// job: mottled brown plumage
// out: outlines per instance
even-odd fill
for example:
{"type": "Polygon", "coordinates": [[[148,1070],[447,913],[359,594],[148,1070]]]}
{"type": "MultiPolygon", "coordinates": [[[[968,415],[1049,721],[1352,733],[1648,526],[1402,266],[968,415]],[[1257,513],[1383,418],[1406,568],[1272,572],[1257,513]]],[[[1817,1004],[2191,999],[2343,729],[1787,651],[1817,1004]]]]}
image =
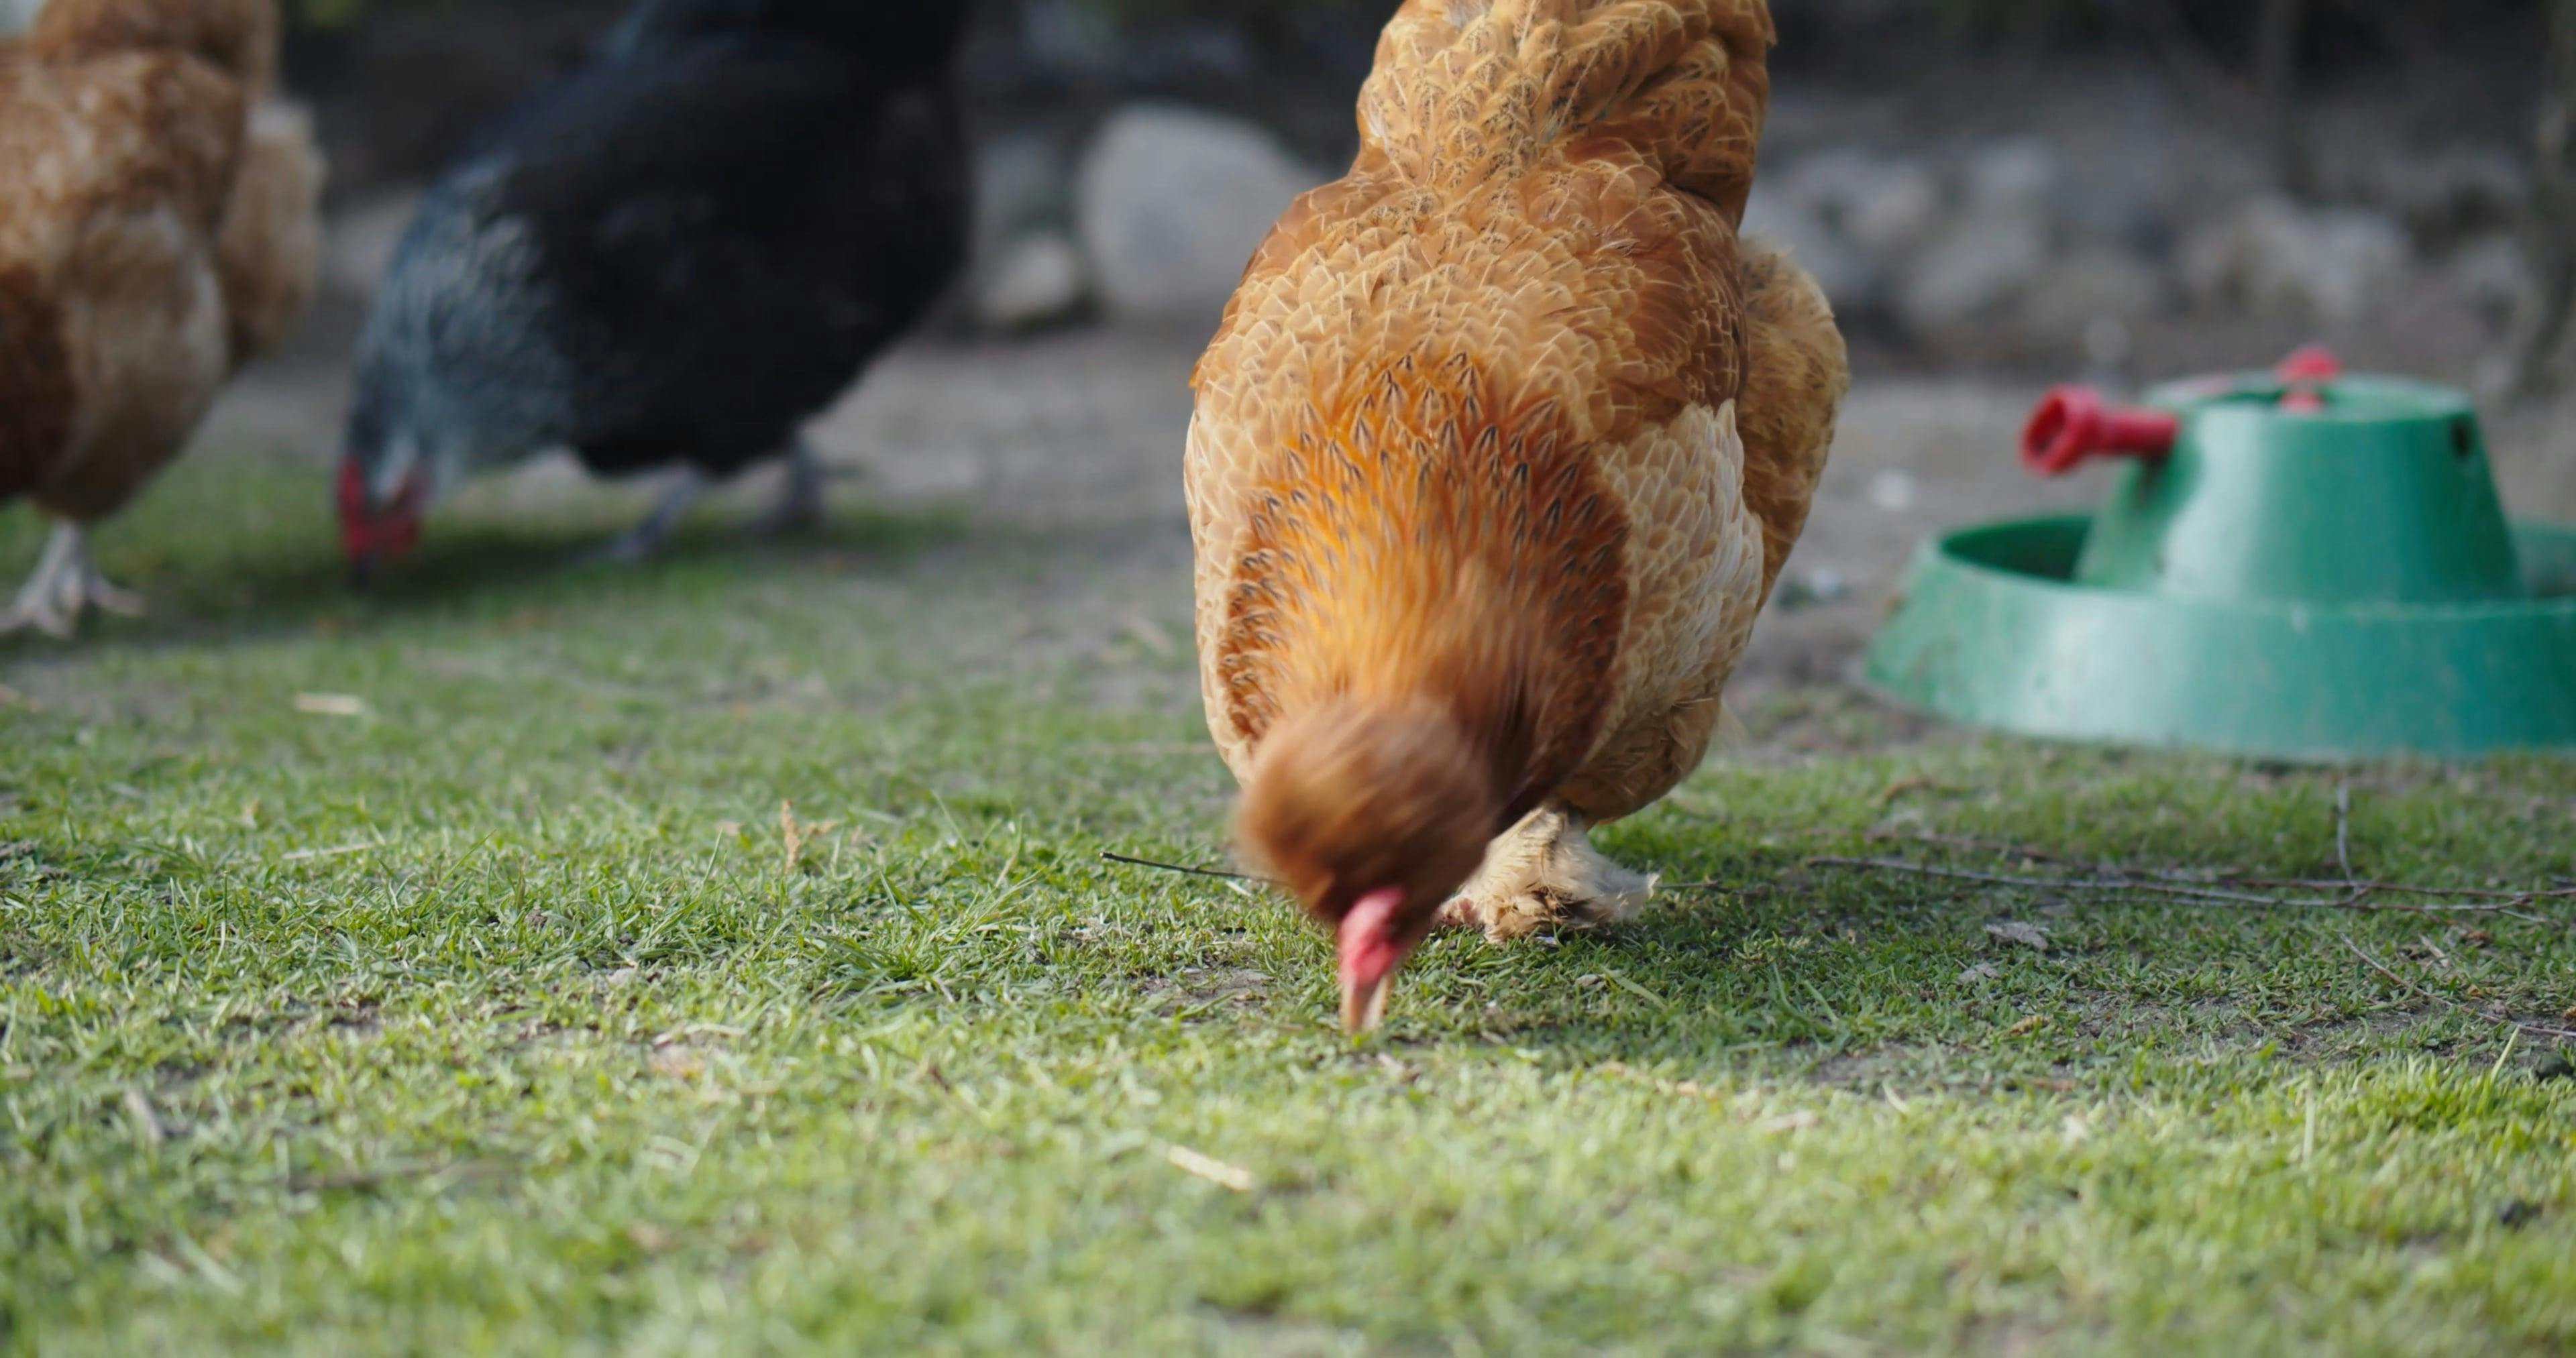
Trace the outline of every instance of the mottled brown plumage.
{"type": "Polygon", "coordinates": [[[318,265],[319,158],[301,121],[268,112],[252,127],[273,75],[278,22],[273,0],[53,0],[25,36],[0,51],[0,261],[0,491],[0,498],[25,496],[58,522],[54,543],[13,609],[0,613],[0,633],[28,626],[66,632],[88,606],[133,606],[87,564],[84,529],[121,508],[186,444],[228,374],[281,334],[309,297],[318,265]]]}
{"type": "Polygon", "coordinates": [[[1847,378],[1842,340],[1815,285],[1785,257],[1738,238],[1767,97],[1771,22],[1763,0],[1410,0],[1389,24],[1359,106],[1363,148],[1349,175],[1294,204],[1259,251],[1198,371],[1187,473],[1198,573],[1201,669],[1212,733],[1247,789],[1241,836],[1323,921],[1337,925],[1363,895],[1401,888],[1400,934],[1443,910],[1502,935],[1610,917],[1643,898],[1645,886],[1590,850],[1585,828],[1634,813],[1668,792],[1706,754],[1724,684],[1804,522],[1847,378]]]}

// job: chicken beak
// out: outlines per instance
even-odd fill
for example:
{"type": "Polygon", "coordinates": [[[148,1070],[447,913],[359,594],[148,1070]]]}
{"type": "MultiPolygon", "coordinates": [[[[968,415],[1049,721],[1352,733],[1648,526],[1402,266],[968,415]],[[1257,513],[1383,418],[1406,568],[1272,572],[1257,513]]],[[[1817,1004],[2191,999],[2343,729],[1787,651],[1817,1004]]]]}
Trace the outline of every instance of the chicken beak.
{"type": "Polygon", "coordinates": [[[1382,1023],[1393,979],[1416,940],[1403,937],[1402,891],[1384,890],[1364,896],[1343,918],[1336,933],[1342,998],[1341,1015],[1345,1031],[1354,1036],[1372,1033],[1382,1023]]]}
{"type": "Polygon", "coordinates": [[[1382,1024],[1393,978],[1391,974],[1367,981],[1345,974],[1342,980],[1341,1019],[1346,1034],[1357,1038],[1374,1033],[1382,1024]]]}

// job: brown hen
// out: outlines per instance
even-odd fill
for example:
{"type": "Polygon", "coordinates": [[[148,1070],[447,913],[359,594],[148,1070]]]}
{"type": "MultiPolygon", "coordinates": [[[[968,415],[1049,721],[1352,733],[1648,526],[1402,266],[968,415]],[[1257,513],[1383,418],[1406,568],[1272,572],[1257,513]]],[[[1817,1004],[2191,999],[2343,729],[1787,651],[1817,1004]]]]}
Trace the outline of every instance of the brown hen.
{"type": "Polygon", "coordinates": [[[24,495],[57,524],[34,576],[0,620],[0,634],[32,627],[64,635],[91,606],[131,612],[140,601],[104,581],[87,558],[86,529],[124,506],[186,443],[229,374],[282,335],[310,299],[318,267],[320,158],[301,116],[268,104],[279,33],[274,0],[51,0],[29,32],[0,52],[0,288],[0,504],[24,495]]]}
{"type": "Polygon", "coordinates": [[[1340,937],[1345,1023],[1375,1026],[1393,970],[1443,916],[1503,938],[1618,919],[1643,903],[1652,884],[1601,857],[1586,832],[1653,804],[1695,768],[1709,747],[1725,683],[1804,523],[1847,383],[1846,353],[1825,297],[1789,259],[1738,236],[1764,118],[1773,27],[1764,0],[1409,0],[1388,26],[1358,108],[1363,147],[1349,175],[1300,199],[1261,247],[1193,379],[1197,400],[1187,456],[1203,692],[1215,741],[1246,788],[1238,829],[1246,849],[1340,937]]]}

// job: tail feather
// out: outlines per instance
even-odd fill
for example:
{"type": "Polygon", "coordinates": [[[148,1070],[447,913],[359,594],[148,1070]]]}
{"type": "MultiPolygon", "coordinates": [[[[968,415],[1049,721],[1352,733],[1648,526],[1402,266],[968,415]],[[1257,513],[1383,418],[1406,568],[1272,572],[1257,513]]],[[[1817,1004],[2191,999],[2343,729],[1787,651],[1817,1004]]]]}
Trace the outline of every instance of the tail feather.
{"type": "Polygon", "coordinates": [[[236,367],[280,344],[311,302],[317,289],[323,243],[319,207],[325,169],[308,114],[296,106],[273,101],[253,115],[217,248],[218,272],[229,316],[233,360],[236,367]]]}
{"type": "Polygon", "coordinates": [[[1708,199],[1738,221],[1749,191],[1769,93],[1767,54],[1775,33],[1766,0],[1409,0],[1385,30],[1359,109],[1364,142],[1418,182],[1435,189],[1461,188],[1519,170],[1559,143],[1606,140],[1627,144],[1658,167],[1668,182],[1708,199]]]}
{"type": "Polygon", "coordinates": [[[1744,449],[1744,497],[1765,529],[1765,598],[1769,595],[1804,527],[1835,436],[1838,410],[1850,383],[1848,354],[1830,303],[1816,283],[1780,249],[1757,240],[1747,243],[1744,254],[1746,364],[1739,427],[1744,449]]]}

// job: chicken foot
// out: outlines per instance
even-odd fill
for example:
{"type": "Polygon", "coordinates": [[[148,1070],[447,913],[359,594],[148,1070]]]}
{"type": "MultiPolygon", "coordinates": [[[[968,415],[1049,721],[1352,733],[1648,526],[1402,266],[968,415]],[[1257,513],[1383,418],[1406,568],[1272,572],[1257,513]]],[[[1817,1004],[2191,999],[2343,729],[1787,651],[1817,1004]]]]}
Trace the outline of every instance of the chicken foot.
{"type": "Polygon", "coordinates": [[[787,457],[787,475],[779,502],[754,521],[751,532],[760,536],[777,536],[816,528],[823,523],[826,507],[825,493],[826,473],[818,455],[809,442],[800,437],[791,445],[787,457]]]}
{"type": "Polygon", "coordinates": [[[681,468],[667,491],[641,524],[607,544],[594,555],[597,563],[630,566],[640,564],[654,557],[665,547],[676,528],[705,496],[710,486],[705,475],[693,468],[681,468]]]}
{"type": "Polygon", "coordinates": [[[1443,923],[1483,929],[1496,942],[1525,937],[1551,927],[1596,928],[1626,920],[1642,909],[1653,891],[1655,879],[1630,872],[1601,854],[1588,840],[1589,822],[1565,806],[1550,804],[1539,809],[1492,843],[1480,870],[1443,912],[1443,923]]]}
{"type": "Polygon", "coordinates": [[[65,521],[55,526],[36,568],[6,613],[0,613],[0,636],[32,629],[57,638],[69,638],[90,608],[128,617],[142,615],[147,607],[142,596],[111,584],[89,561],[85,527],[65,521]]]}

